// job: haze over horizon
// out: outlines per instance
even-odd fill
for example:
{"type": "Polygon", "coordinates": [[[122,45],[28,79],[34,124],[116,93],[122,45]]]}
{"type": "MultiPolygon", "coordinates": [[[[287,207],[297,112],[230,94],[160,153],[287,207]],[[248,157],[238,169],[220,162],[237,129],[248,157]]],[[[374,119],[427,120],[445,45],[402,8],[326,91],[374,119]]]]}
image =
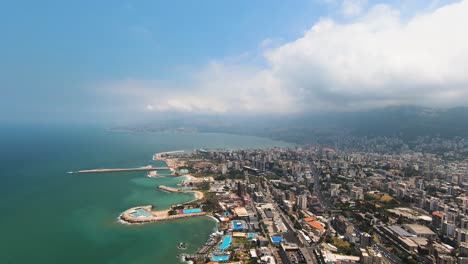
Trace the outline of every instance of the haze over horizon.
{"type": "Polygon", "coordinates": [[[3,95],[0,100],[0,122],[118,122],[145,120],[164,115],[237,115],[241,116],[355,111],[401,105],[417,105],[438,108],[468,106],[468,76],[465,71],[468,67],[468,15],[468,1],[419,0],[415,1],[392,0],[388,1],[354,0],[309,0],[295,2],[294,6],[282,1],[244,1],[229,3],[215,1],[158,3],[150,1],[81,1],[75,4],[56,1],[35,2],[19,1],[4,3],[0,12],[0,28],[3,33],[0,52],[2,58],[0,79],[3,95]]]}
{"type": "Polygon", "coordinates": [[[288,263],[309,264],[338,263],[413,264],[468,263],[468,0],[151,0],[7,0],[0,3],[0,212],[0,264],[45,263],[89,264],[288,263]]]}

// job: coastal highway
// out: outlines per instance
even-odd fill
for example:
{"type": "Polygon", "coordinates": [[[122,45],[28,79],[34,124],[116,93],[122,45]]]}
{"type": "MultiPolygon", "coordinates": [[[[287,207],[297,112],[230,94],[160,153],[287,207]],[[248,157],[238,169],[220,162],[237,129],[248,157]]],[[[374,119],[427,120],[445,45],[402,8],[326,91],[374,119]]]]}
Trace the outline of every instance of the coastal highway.
{"type": "Polygon", "coordinates": [[[67,172],[70,173],[98,173],[115,172],[119,172],[138,171],[147,171],[164,170],[168,170],[171,168],[167,167],[161,167],[143,166],[145,167],[129,168],[102,168],[85,170],[73,171],[67,172]]]}

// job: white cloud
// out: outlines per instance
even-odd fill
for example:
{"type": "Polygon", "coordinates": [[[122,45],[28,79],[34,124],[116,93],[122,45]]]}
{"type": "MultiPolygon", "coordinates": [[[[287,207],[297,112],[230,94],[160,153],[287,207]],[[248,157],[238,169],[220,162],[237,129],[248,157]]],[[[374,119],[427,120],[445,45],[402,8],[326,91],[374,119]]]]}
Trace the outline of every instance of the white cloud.
{"type": "Polygon", "coordinates": [[[223,113],[228,112],[240,113],[259,112],[275,112],[279,113],[292,112],[301,110],[294,106],[295,99],[282,88],[279,81],[268,71],[258,68],[242,65],[231,65],[219,62],[211,62],[203,69],[194,73],[190,83],[177,85],[150,80],[127,80],[108,83],[100,85],[105,93],[121,97],[125,97],[128,101],[135,102],[150,111],[181,112],[223,113]]]}
{"type": "Polygon", "coordinates": [[[238,113],[315,111],[326,110],[347,110],[399,104],[415,104],[435,106],[447,106],[466,105],[468,101],[468,35],[465,31],[468,27],[468,0],[452,4],[402,20],[398,10],[386,5],[375,5],[368,10],[348,13],[357,14],[363,12],[348,23],[339,23],[329,18],[323,18],[313,26],[300,38],[275,48],[265,51],[264,58],[267,66],[257,67],[241,61],[215,61],[193,74],[193,79],[185,85],[147,81],[129,80],[108,85],[114,94],[118,91],[146,109],[153,111],[210,112],[234,112],[238,113]]]}
{"type": "Polygon", "coordinates": [[[353,17],[359,15],[363,12],[364,8],[364,7],[367,2],[366,0],[343,0],[342,4],[341,5],[341,13],[345,16],[349,17],[353,17]]]}
{"type": "Polygon", "coordinates": [[[265,38],[267,39],[262,40],[259,45],[259,47],[263,49],[264,48],[268,48],[273,42],[273,40],[269,38],[265,38]]]}
{"type": "Polygon", "coordinates": [[[463,2],[443,7],[432,13],[415,17],[406,23],[402,23],[397,11],[382,5],[376,6],[360,19],[350,24],[338,24],[326,19],[317,23],[301,38],[269,53],[267,57],[271,64],[275,75],[288,82],[291,87],[302,87],[309,90],[316,97],[335,103],[376,103],[390,101],[406,103],[420,103],[425,101],[436,104],[448,104],[461,102],[443,102],[442,98],[433,96],[444,91],[466,95],[468,80],[465,70],[468,66],[468,35],[464,34],[468,23],[468,0],[463,2]]]}

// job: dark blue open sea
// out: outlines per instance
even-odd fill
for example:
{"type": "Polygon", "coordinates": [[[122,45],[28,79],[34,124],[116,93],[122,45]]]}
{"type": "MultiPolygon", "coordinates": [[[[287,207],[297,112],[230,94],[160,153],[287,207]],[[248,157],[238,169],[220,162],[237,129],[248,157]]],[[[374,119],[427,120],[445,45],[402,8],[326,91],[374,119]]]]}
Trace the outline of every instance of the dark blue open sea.
{"type": "Polygon", "coordinates": [[[256,137],[223,134],[129,133],[111,132],[101,128],[25,126],[13,126],[0,128],[0,263],[180,263],[176,256],[181,253],[194,253],[199,246],[203,244],[216,227],[216,222],[207,216],[141,225],[125,225],[118,222],[117,217],[123,211],[133,206],[152,204],[160,208],[191,199],[193,194],[183,194],[165,193],[154,188],[158,185],[174,185],[181,181],[180,177],[147,178],[145,172],[108,173],[104,174],[67,174],[66,171],[104,167],[127,167],[165,164],[152,161],[152,153],[178,149],[190,150],[197,148],[260,148],[274,146],[287,146],[287,143],[256,137]],[[177,245],[179,241],[187,242],[187,251],[178,251],[177,245]]]}

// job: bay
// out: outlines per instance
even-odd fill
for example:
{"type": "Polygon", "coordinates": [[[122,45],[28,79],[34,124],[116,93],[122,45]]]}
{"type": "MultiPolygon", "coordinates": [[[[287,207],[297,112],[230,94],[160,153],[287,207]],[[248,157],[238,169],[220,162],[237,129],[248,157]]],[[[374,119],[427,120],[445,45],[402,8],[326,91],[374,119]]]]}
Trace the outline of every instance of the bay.
{"type": "Polygon", "coordinates": [[[216,228],[216,222],[208,217],[189,218],[141,225],[125,225],[117,221],[118,215],[129,207],[152,204],[159,208],[166,208],[172,204],[190,200],[193,196],[189,194],[166,193],[156,189],[157,185],[176,185],[182,177],[147,178],[144,172],[130,172],[91,174],[66,174],[71,170],[111,167],[129,167],[149,165],[161,166],[165,163],[152,161],[152,155],[157,152],[173,150],[192,150],[198,148],[262,148],[276,146],[291,146],[286,143],[258,137],[204,133],[123,133],[113,132],[100,128],[56,126],[17,126],[13,127],[2,127],[0,133],[0,259],[3,263],[179,263],[176,254],[195,252],[216,228]],[[179,251],[176,245],[181,241],[186,242],[187,250],[179,251]]]}

